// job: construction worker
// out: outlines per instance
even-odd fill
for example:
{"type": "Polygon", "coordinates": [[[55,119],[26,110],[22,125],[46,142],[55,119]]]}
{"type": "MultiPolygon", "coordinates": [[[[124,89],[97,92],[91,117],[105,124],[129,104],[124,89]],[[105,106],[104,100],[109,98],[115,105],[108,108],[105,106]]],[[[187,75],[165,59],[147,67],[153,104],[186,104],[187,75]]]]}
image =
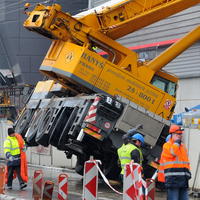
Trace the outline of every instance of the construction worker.
{"type": "Polygon", "coordinates": [[[131,138],[136,132],[137,134],[137,130],[142,129],[143,129],[143,125],[142,124],[138,124],[137,126],[133,128],[128,130],[127,133],[122,136],[122,139],[124,144],[128,144],[130,142],[128,141],[132,139],[131,138]]]}
{"type": "Polygon", "coordinates": [[[19,181],[20,187],[20,189],[27,187],[26,181],[27,182],[28,181],[27,170],[27,165],[25,152],[25,148],[24,141],[21,135],[16,133],[15,132],[13,128],[8,128],[8,135],[5,141],[4,142],[4,151],[7,162],[7,172],[6,177],[7,181],[7,187],[8,189],[12,189],[12,186],[13,178],[17,175],[19,181]]]}
{"type": "Polygon", "coordinates": [[[169,132],[171,136],[167,142],[163,145],[163,150],[161,156],[160,163],[160,167],[158,175],[158,181],[163,182],[165,183],[165,187],[167,190],[167,199],[170,200],[187,200],[189,199],[188,194],[188,181],[191,177],[190,169],[190,165],[187,153],[187,150],[185,146],[182,141],[182,138],[183,130],[180,126],[176,125],[171,125],[169,132]]]}
{"type": "Polygon", "coordinates": [[[134,162],[139,164],[142,165],[143,157],[142,152],[140,148],[143,144],[144,146],[144,137],[139,133],[135,133],[128,142],[128,144],[123,144],[118,150],[118,155],[121,166],[121,168],[120,179],[123,180],[124,170],[125,165],[131,162],[132,159],[134,162]]]}

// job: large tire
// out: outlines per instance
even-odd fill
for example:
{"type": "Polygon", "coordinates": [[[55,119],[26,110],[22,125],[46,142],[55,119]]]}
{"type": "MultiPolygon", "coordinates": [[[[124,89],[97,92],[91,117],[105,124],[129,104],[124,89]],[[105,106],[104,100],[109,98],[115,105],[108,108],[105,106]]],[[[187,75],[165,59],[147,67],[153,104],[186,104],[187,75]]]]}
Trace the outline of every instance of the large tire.
{"type": "Polygon", "coordinates": [[[89,156],[84,158],[82,157],[84,156],[77,156],[77,160],[75,168],[76,173],[78,173],[78,174],[83,176],[84,172],[84,164],[88,159],[89,161],[89,156]]]}
{"type": "Polygon", "coordinates": [[[39,123],[41,119],[45,112],[43,111],[45,110],[40,109],[36,111],[33,117],[33,119],[28,130],[26,134],[26,140],[29,146],[38,146],[38,144],[35,140],[35,139],[37,132],[37,131],[39,127],[39,123]]]}
{"type": "Polygon", "coordinates": [[[37,131],[36,137],[35,139],[37,143],[46,147],[49,145],[49,141],[50,135],[49,130],[47,133],[46,131],[53,115],[54,109],[55,108],[49,108],[44,110],[46,110],[46,111],[42,117],[39,123],[39,127],[37,131]]]}
{"type": "Polygon", "coordinates": [[[23,136],[21,137],[25,137],[25,135],[29,126],[31,120],[33,116],[35,110],[31,109],[25,109],[15,124],[15,132],[19,133],[23,136]]]}
{"type": "MultiPolygon", "coordinates": [[[[77,161],[76,165],[75,170],[78,174],[83,175],[84,163],[84,162],[88,160],[90,155],[93,155],[95,160],[101,160],[102,163],[101,168],[107,178],[111,180],[119,180],[119,176],[121,171],[121,168],[118,162],[117,148],[113,146],[112,142],[110,138],[106,138],[100,143],[92,143],[94,142],[89,143],[89,140],[85,141],[85,143],[89,144],[82,147],[83,149],[83,153],[79,155],[77,155],[77,161]]],[[[77,146],[76,151],[78,147],[79,146],[77,146]]]]}
{"type": "Polygon", "coordinates": [[[102,168],[106,177],[109,179],[113,180],[117,180],[119,179],[119,175],[121,171],[121,167],[118,163],[118,159],[117,148],[113,145],[112,140],[108,137],[109,138],[105,138],[102,142],[102,149],[101,151],[103,156],[102,159],[102,168]]]}

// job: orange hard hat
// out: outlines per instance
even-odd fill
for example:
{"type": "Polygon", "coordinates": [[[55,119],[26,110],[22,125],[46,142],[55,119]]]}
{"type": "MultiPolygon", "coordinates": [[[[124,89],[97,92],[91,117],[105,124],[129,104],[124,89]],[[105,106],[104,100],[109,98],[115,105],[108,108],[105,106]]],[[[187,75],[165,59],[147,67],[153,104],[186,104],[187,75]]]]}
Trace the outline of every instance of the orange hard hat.
{"type": "Polygon", "coordinates": [[[177,125],[171,125],[169,131],[169,133],[173,133],[182,134],[184,130],[184,129],[177,125]]]}

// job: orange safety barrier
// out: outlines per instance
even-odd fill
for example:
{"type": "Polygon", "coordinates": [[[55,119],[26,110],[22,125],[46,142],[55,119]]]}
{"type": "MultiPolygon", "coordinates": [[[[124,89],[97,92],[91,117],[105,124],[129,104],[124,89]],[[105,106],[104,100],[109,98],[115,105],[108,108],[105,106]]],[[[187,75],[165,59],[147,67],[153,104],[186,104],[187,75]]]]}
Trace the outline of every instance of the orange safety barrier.
{"type": "Polygon", "coordinates": [[[5,166],[0,166],[0,194],[4,194],[5,190],[5,166]]]}

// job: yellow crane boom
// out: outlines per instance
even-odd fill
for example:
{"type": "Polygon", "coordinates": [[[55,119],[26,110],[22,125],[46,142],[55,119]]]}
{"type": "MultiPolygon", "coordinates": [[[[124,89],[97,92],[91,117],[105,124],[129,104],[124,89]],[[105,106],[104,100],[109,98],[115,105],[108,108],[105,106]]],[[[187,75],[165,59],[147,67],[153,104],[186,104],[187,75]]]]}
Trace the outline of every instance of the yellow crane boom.
{"type": "Polygon", "coordinates": [[[196,42],[200,39],[200,26],[197,26],[197,27],[182,38],[174,44],[167,49],[167,50],[162,53],[157,57],[148,63],[146,66],[156,72],[157,71],[159,71],[162,67],[166,65],[180,54],[186,49],[193,45],[196,42]]]}
{"type": "Polygon", "coordinates": [[[84,13],[77,14],[77,16],[83,16],[79,20],[91,27],[95,27],[108,36],[113,39],[117,39],[140,29],[163,19],[174,14],[200,3],[200,0],[123,0],[113,5],[104,6],[100,6],[105,8],[99,11],[93,8],[93,13],[89,14],[89,10],[84,13]]]}
{"type": "Polygon", "coordinates": [[[56,4],[49,6],[38,4],[32,12],[27,13],[29,16],[24,23],[26,29],[37,32],[53,40],[52,44],[40,68],[41,72],[57,81],[70,90],[75,94],[82,93],[102,92],[111,95],[120,95],[156,114],[168,120],[172,116],[175,104],[177,77],[171,75],[165,72],[160,71],[164,66],[196,41],[196,38],[190,40],[184,39],[171,49],[166,51],[164,54],[159,56],[149,63],[141,63],[138,59],[138,54],[125,47],[114,40],[169,16],[199,3],[199,0],[123,0],[111,1],[106,6],[84,12],[74,16],[63,12],[60,5],[56,4]],[[101,56],[92,48],[95,46],[107,53],[107,59],[101,56]],[[164,87],[159,86],[158,82],[159,76],[165,85],[164,87]],[[169,106],[165,107],[166,101],[169,106]]]}

